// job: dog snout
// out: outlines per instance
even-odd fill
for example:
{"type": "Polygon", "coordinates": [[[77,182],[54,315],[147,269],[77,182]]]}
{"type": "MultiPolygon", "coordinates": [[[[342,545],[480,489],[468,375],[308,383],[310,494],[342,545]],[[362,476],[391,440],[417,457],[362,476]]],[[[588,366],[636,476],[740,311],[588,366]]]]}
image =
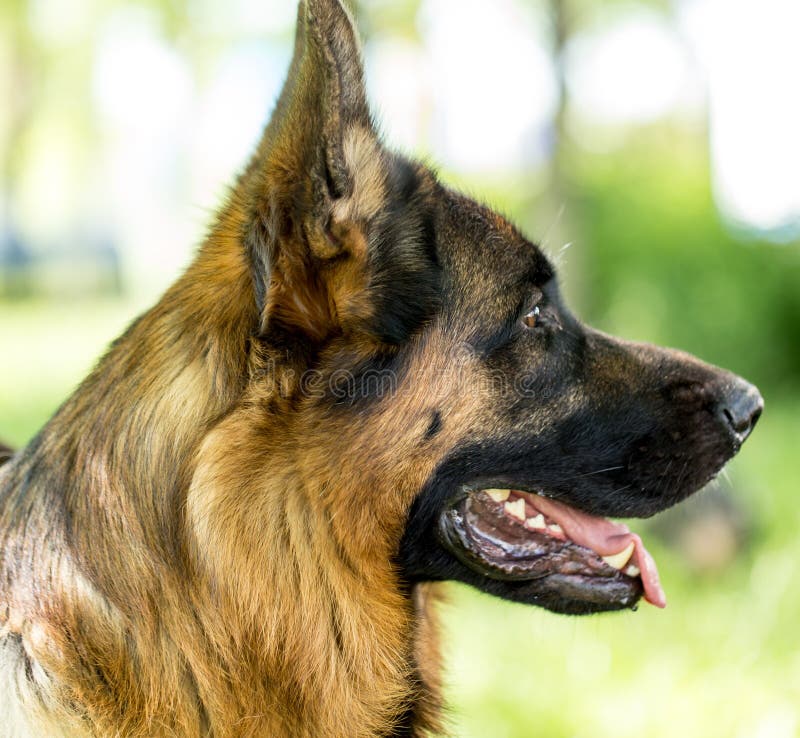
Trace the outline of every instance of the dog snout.
{"type": "Polygon", "coordinates": [[[717,405],[716,411],[720,420],[733,435],[738,442],[742,443],[751,433],[763,411],[764,403],[763,398],[756,387],[742,379],[736,377],[735,381],[726,386],[717,405]]]}

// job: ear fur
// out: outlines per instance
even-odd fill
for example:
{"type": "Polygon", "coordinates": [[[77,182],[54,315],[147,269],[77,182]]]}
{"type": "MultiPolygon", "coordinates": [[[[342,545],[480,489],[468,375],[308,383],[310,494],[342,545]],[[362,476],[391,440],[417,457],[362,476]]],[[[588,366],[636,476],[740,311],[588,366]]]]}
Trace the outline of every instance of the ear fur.
{"type": "Polygon", "coordinates": [[[388,158],[376,133],[367,104],[360,45],[351,18],[339,0],[301,0],[294,54],[287,80],[258,151],[245,176],[250,212],[245,239],[253,266],[256,295],[262,315],[262,331],[275,322],[319,341],[340,327],[347,292],[353,298],[367,277],[368,223],[382,208],[388,158]]]}

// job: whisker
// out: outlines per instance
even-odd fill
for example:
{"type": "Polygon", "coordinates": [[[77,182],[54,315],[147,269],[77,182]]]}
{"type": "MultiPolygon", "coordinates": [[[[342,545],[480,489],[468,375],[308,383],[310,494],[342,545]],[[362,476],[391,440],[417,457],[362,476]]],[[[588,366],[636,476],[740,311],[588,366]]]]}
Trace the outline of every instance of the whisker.
{"type": "Polygon", "coordinates": [[[626,467],[623,465],[617,465],[619,466],[614,466],[596,470],[589,472],[565,478],[564,481],[566,481],[602,473],[612,471],[624,469],[626,467]]]}
{"type": "Polygon", "coordinates": [[[562,204],[554,217],[552,222],[545,232],[541,242],[544,247],[548,247],[550,238],[553,232],[560,223],[566,208],[566,203],[562,203],[562,204]]]}

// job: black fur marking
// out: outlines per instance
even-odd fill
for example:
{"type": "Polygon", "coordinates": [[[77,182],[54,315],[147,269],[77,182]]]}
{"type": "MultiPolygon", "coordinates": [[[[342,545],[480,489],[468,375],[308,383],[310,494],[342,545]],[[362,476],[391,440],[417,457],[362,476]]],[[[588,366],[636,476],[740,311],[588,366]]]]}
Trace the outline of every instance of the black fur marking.
{"type": "Polygon", "coordinates": [[[389,399],[396,395],[399,385],[405,374],[405,368],[401,356],[395,352],[378,353],[366,360],[359,360],[348,354],[342,354],[337,361],[330,363],[325,385],[325,400],[339,407],[349,407],[368,401],[378,401],[385,398],[389,399]]]}
{"type": "Polygon", "coordinates": [[[396,197],[401,201],[406,202],[412,199],[419,189],[420,183],[416,167],[413,163],[399,156],[394,156],[390,159],[388,175],[387,178],[396,197]]]}
{"type": "Polygon", "coordinates": [[[387,169],[387,192],[386,205],[374,224],[370,240],[370,261],[371,273],[370,288],[375,306],[375,319],[373,329],[380,340],[391,345],[402,345],[435,314],[441,303],[441,275],[436,254],[436,236],[433,209],[428,199],[421,191],[421,179],[413,165],[399,157],[393,157],[387,169]]]}
{"type": "Polygon", "coordinates": [[[425,440],[429,440],[436,436],[440,431],[442,427],[442,420],[441,413],[436,409],[432,414],[431,420],[425,434],[425,440]]]}
{"type": "Polygon", "coordinates": [[[543,286],[555,280],[555,271],[552,265],[547,258],[545,258],[538,247],[531,248],[532,257],[529,268],[523,276],[523,280],[529,285],[543,286]]]}
{"type": "Polygon", "coordinates": [[[250,271],[253,282],[254,297],[259,315],[263,315],[266,304],[269,275],[269,253],[270,249],[264,229],[260,223],[261,219],[256,216],[255,220],[246,233],[244,239],[245,248],[250,266],[250,271]]]}

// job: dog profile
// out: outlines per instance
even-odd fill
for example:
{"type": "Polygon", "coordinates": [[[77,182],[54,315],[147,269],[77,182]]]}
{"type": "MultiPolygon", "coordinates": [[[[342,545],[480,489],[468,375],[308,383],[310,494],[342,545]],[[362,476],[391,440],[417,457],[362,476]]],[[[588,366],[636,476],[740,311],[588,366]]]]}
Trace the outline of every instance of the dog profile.
{"type": "Polygon", "coordinates": [[[623,341],[592,330],[571,314],[560,297],[553,264],[506,219],[445,186],[429,168],[388,150],[377,135],[367,102],[359,43],[351,17],[338,0],[301,0],[293,59],[283,91],[259,145],[235,184],[192,264],[152,309],[134,322],[39,434],[0,468],[0,737],[11,738],[161,737],[369,738],[435,735],[443,731],[434,603],[439,582],[457,580],[503,598],[574,614],[631,608],[642,598],[664,605],[655,565],[638,535],[604,517],[650,517],[700,489],[739,450],[763,409],[759,392],[742,379],[681,352],[623,341]]]}

